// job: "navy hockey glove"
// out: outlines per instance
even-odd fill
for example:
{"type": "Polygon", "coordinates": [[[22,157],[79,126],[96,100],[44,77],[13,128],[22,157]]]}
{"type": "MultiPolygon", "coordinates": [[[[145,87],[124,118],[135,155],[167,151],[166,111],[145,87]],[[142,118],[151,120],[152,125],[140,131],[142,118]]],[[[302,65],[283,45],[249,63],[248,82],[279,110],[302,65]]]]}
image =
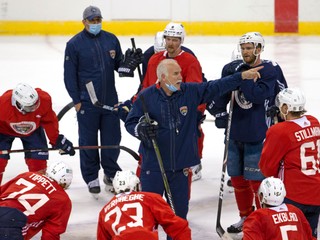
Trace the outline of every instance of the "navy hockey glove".
{"type": "Polygon", "coordinates": [[[133,77],[134,75],[134,71],[138,65],[142,63],[143,59],[143,54],[141,49],[139,48],[134,51],[131,49],[127,49],[127,51],[125,53],[124,58],[121,63],[119,69],[118,67],[118,72],[120,77],[133,77]]]}
{"type": "Polygon", "coordinates": [[[267,118],[268,117],[274,118],[276,115],[277,117],[280,112],[279,108],[277,106],[273,105],[273,106],[268,107],[266,111],[267,118]]]}
{"type": "Polygon", "coordinates": [[[226,111],[224,112],[223,112],[215,114],[215,124],[217,128],[227,128],[228,123],[228,119],[229,115],[226,111]]]}
{"type": "Polygon", "coordinates": [[[156,137],[158,133],[158,129],[159,127],[157,122],[153,120],[150,119],[150,123],[146,122],[144,115],[143,117],[141,117],[138,124],[136,125],[135,130],[135,135],[142,141],[148,144],[149,144],[150,140],[156,137]]]}
{"type": "Polygon", "coordinates": [[[118,105],[114,107],[113,113],[117,116],[118,116],[124,123],[126,119],[128,114],[132,107],[132,101],[130,100],[126,100],[125,102],[121,103],[118,105]]]}
{"type": "Polygon", "coordinates": [[[75,151],[72,142],[67,139],[64,135],[61,134],[60,133],[56,142],[55,148],[62,150],[59,153],[62,155],[69,154],[71,156],[75,155],[75,151]]]}
{"type": "Polygon", "coordinates": [[[200,129],[200,125],[203,123],[206,118],[206,115],[201,112],[202,111],[197,111],[197,131],[198,129],[197,134],[199,138],[201,135],[200,129]]]}

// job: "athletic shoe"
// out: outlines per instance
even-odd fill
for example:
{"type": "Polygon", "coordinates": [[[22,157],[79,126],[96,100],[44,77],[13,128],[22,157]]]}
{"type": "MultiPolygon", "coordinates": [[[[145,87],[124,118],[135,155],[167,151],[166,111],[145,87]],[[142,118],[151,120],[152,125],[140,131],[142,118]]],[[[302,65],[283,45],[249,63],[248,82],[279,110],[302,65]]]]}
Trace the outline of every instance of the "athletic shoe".
{"type": "Polygon", "coordinates": [[[227,232],[230,233],[238,233],[242,232],[243,224],[246,218],[247,217],[242,217],[239,222],[236,223],[231,225],[231,226],[227,228],[227,232]]]}
{"type": "Polygon", "coordinates": [[[192,173],[192,181],[196,181],[202,178],[202,176],[201,171],[202,167],[201,163],[197,165],[191,167],[192,173]]]}
{"type": "Polygon", "coordinates": [[[88,183],[88,188],[90,193],[95,194],[99,194],[101,192],[99,180],[98,178],[88,183]]]}
{"type": "Polygon", "coordinates": [[[109,178],[108,176],[104,175],[103,181],[106,185],[111,186],[113,186],[113,182],[112,184],[113,181],[113,178],[109,178]]]}

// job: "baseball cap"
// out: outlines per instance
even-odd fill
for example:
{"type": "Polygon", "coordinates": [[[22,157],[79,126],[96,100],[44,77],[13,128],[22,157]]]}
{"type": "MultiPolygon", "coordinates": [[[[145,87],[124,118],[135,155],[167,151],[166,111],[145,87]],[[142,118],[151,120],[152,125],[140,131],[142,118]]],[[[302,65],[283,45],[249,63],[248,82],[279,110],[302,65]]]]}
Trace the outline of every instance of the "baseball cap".
{"type": "Polygon", "coordinates": [[[83,13],[83,18],[84,20],[87,19],[91,21],[93,18],[98,17],[102,18],[101,12],[99,8],[94,6],[90,6],[86,8],[83,13]]]}

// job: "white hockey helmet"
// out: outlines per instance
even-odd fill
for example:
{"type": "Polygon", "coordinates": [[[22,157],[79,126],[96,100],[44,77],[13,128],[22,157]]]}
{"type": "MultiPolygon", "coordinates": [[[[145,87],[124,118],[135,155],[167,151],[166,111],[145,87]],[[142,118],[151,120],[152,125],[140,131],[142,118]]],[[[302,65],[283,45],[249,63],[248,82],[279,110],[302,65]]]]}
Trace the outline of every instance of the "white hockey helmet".
{"type": "Polygon", "coordinates": [[[37,92],[34,88],[29,85],[25,83],[19,83],[12,92],[12,105],[16,107],[20,112],[25,113],[32,112],[36,110],[39,107],[40,103],[39,97],[37,92]]]}
{"type": "Polygon", "coordinates": [[[113,186],[116,194],[123,192],[136,191],[140,191],[140,181],[138,177],[132,171],[128,170],[124,171],[117,171],[113,180],[113,186]]]}
{"type": "Polygon", "coordinates": [[[231,57],[231,61],[239,60],[243,60],[241,52],[240,53],[239,48],[235,48],[232,53],[231,57]]]}
{"type": "Polygon", "coordinates": [[[154,46],[154,50],[156,53],[162,51],[166,50],[165,49],[164,32],[162,31],[160,31],[156,33],[155,37],[154,46]]]}
{"type": "Polygon", "coordinates": [[[256,49],[260,43],[261,47],[261,54],[264,50],[265,42],[263,37],[262,36],[259,32],[249,32],[241,36],[241,38],[239,40],[239,46],[241,49],[241,44],[248,43],[252,43],[256,49]]]}
{"type": "Polygon", "coordinates": [[[306,99],[303,93],[300,89],[296,88],[288,88],[281,90],[277,95],[275,101],[276,106],[280,109],[284,103],[285,104],[288,106],[288,112],[296,112],[305,111],[304,106],[305,108],[306,99]]]}
{"type": "Polygon", "coordinates": [[[264,179],[261,183],[258,191],[260,196],[262,193],[262,198],[261,203],[264,203],[271,206],[278,206],[282,204],[284,199],[286,195],[286,190],[284,185],[281,179],[272,177],[269,177],[264,179]]]}
{"type": "Polygon", "coordinates": [[[177,23],[171,22],[165,27],[164,32],[164,38],[168,36],[169,37],[177,37],[181,38],[181,44],[183,44],[185,36],[185,34],[186,36],[184,27],[181,23],[177,23]]]}
{"type": "Polygon", "coordinates": [[[50,164],[48,168],[47,167],[46,175],[50,178],[56,181],[59,185],[65,189],[67,189],[70,185],[72,181],[73,177],[73,173],[72,168],[62,161],[58,161],[60,162],[57,162],[50,164]]]}

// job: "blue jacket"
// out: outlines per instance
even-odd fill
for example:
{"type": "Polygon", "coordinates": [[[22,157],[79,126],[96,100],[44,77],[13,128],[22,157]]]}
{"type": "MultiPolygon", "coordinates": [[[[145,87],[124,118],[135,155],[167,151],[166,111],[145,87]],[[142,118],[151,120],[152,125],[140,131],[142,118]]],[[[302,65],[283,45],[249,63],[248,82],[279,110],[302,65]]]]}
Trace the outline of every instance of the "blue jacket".
{"type": "Polygon", "coordinates": [[[93,35],[84,29],[84,30],[76,35],[68,41],[65,49],[64,72],[64,79],[67,90],[75,105],[76,104],[83,101],[91,101],[85,86],[86,83],[91,80],[94,86],[98,100],[103,104],[111,106],[119,102],[115,86],[115,82],[114,71],[117,71],[122,58],[122,50],[118,38],[110,32],[102,31],[96,36],[93,35]]]}
{"type": "MultiPolygon", "coordinates": [[[[279,82],[286,83],[281,70],[279,73],[279,66],[268,60],[262,60],[261,65],[265,67],[260,70],[261,78],[256,82],[243,82],[240,87],[235,93],[235,96],[233,112],[231,124],[230,139],[242,142],[260,142],[265,138],[268,127],[268,120],[266,116],[266,110],[270,103],[269,102],[274,103],[274,100],[276,92],[280,87],[279,82]]],[[[226,65],[225,65],[222,71],[222,77],[231,74],[236,71],[241,71],[242,66],[246,69],[251,68],[247,65],[243,64],[242,60],[236,60],[226,65]],[[238,66],[241,66],[239,70],[238,66]]],[[[231,92],[218,99],[214,99],[217,108],[226,110],[226,106],[230,99],[231,92]]]]}
{"type": "MultiPolygon", "coordinates": [[[[215,95],[222,95],[237,88],[244,81],[242,81],[240,72],[219,80],[213,81],[209,81],[205,83],[181,83],[181,90],[176,92],[171,96],[167,96],[161,88],[157,85],[153,85],[140,92],[126,120],[125,125],[126,129],[131,135],[136,136],[135,129],[140,119],[144,114],[141,98],[143,94],[144,103],[151,119],[157,121],[159,125],[159,131],[156,139],[161,153],[165,171],[176,171],[199,164],[200,160],[198,155],[197,132],[198,123],[197,122],[197,108],[199,104],[205,103],[215,95]]],[[[142,156],[142,170],[160,171],[155,152],[152,144],[147,144],[141,141],[139,151],[142,156]]]]}

